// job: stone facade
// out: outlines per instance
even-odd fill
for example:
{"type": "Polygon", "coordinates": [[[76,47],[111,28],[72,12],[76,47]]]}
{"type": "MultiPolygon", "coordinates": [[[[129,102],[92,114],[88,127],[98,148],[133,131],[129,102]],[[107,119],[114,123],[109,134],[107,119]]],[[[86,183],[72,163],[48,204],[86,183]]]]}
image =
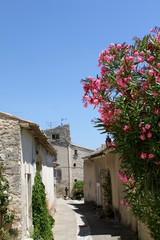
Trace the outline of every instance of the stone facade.
{"type": "Polygon", "coordinates": [[[3,161],[4,165],[5,173],[6,177],[10,184],[10,195],[11,195],[13,199],[12,204],[10,207],[11,210],[13,210],[17,220],[14,225],[15,227],[19,229],[20,234],[21,234],[22,228],[22,213],[21,215],[22,207],[21,194],[22,190],[21,177],[21,136],[20,127],[17,123],[17,121],[14,121],[10,119],[0,118],[0,161],[3,161]]]}
{"type": "Polygon", "coordinates": [[[46,188],[48,208],[52,211],[54,206],[54,179],[53,168],[54,164],[53,162],[56,158],[56,151],[47,140],[47,139],[43,132],[40,130],[38,125],[29,121],[19,118],[9,114],[0,112],[0,161],[2,161],[4,165],[4,174],[9,182],[9,190],[12,197],[9,207],[13,211],[16,218],[13,224],[13,227],[17,228],[19,234],[16,239],[26,239],[29,235],[29,231],[32,226],[32,208],[31,204],[32,194],[32,187],[34,183],[34,178],[36,170],[39,169],[41,173],[43,182],[46,188]]]}
{"type": "Polygon", "coordinates": [[[49,129],[48,129],[44,131],[48,139],[57,151],[57,159],[59,164],[60,164],[58,168],[56,170],[56,177],[57,185],[56,183],[57,195],[59,197],[63,197],[65,194],[65,187],[67,187],[69,191],[68,194],[71,198],[72,194],[72,188],[75,180],[83,180],[83,162],[84,162],[83,158],[87,155],[93,152],[93,150],[78,145],[71,142],[70,131],[70,127],[67,123],[66,125],[61,125],[55,128],[49,129]]]}

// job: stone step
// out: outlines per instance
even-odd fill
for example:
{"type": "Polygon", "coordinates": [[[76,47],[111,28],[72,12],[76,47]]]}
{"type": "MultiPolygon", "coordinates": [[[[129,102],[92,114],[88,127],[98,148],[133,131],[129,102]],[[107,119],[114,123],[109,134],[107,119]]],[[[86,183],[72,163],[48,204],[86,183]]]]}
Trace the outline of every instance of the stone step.
{"type": "Polygon", "coordinates": [[[121,237],[119,236],[115,236],[113,237],[112,235],[111,240],[121,240],[121,237]]]}
{"type": "Polygon", "coordinates": [[[99,237],[97,234],[95,239],[102,240],[121,240],[121,237],[119,236],[103,235],[99,235],[99,237]]]}

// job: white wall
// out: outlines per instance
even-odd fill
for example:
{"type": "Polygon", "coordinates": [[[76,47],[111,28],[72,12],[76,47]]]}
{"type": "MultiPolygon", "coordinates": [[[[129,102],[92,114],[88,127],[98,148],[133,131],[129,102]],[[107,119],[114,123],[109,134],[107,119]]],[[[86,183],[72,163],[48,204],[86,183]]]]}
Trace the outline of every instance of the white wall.
{"type": "Polygon", "coordinates": [[[47,152],[43,146],[36,143],[34,136],[28,130],[24,129],[23,128],[21,132],[22,158],[21,174],[22,178],[22,200],[23,206],[22,210],[23,222],[23,237],[25,237],[27,232],[28,234],[29,232],[29,228],[31,227],[32,223],[32,208],[31,204],[32,200],[32,187],[34,183],[34,179],[36,171],[36,162],[37,158],[40,158],[42,162],[42,168],[41,172],[42,178],[43,183],[44,183],[47,196],[47,205],[49,210],[53,211],[54,205],[54,185],[53,160],[53,156],[47,152]],[[37,153],[35,152],[38,151],[37,153]]]}
{"type": "Polygon", "coordinates": [[[22,202],[23,206],[22,210],[23,228],[23,237],[25,237],[28,233],[29,235],[29,230],[32,225],[32,208],[31,204],[32,198],[32,187],[34,183],[34,178],[36,170],[36,162],[35,164],[36,158],[35,145],[35,141],[31,133],[29,133],[26,129],[22,129],[21,134],[22,154],[21,176],[22,182],[22,202]]]}

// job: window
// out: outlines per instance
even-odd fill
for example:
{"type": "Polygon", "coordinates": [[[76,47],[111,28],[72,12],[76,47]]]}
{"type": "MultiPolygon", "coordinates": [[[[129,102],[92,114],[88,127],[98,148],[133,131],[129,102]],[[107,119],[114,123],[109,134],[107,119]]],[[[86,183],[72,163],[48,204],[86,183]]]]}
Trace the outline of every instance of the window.
{"type": "Polygon", "coordinates": [[[62,178],[62,170],[59,168],[55,169],[54,170],[54,176],[58,183],[59,182],[60,182],[62,178]]]}
{"type": "Polygon", "coordinates": [[[78,152],[75,148],[73,158],[76,159],[77,159],[78,155],[78,152]]]}
{"type": "Polygon", "coordinates": [[[60,139],[59,134],[52,134],[52,139],[55,140],[59,140],[60,139]]]}
{"type": "Polygon", "coordinates": [[[73,166],[76,167],[76,163],[74,163],[73,166]]]}
{"type": "Polygon", "coordinates": [[[76,148],[74,151],[74,155],[78,155],[76,148]]]}

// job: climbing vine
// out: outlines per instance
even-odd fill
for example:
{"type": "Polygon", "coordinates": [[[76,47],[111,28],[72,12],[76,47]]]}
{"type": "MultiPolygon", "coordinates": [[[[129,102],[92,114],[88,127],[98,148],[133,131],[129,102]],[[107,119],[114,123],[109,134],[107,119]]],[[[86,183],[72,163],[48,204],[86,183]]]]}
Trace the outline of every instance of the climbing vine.
{"type": "Polygon", "coordinates": [[[16,228],[12,228],[12,224],[15,217],[12,211],[9,210],[9,203],[11,202],[12,198],[9,193],[9,183],[3,174],[4,168],[2,163],[0,163],[0,239],[5,240],[10,239],[8,238],[12,236],[16,237],[18,236],[18,232],[16,228]]]}

